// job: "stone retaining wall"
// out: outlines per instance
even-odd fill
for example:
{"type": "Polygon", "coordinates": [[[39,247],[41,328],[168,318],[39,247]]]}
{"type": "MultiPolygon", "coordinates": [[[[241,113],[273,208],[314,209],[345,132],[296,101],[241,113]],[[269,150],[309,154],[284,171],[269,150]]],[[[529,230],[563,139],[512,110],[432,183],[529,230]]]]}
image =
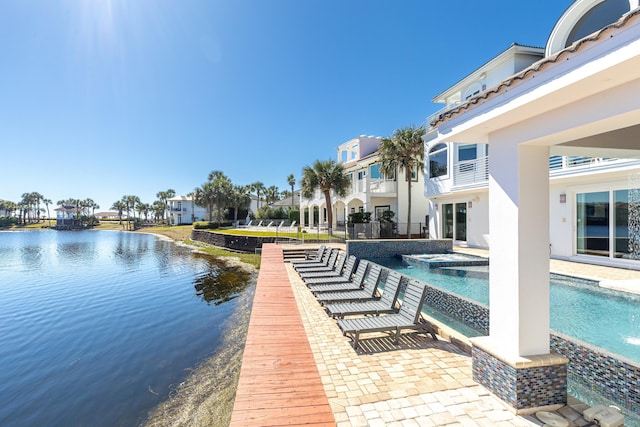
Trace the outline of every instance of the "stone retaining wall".
{"type": "Polygon", "coordinates": [[[204,242],[215,246],[227,248],[232,250],[251,253],[255,253],[256,249],[261,248],[264,243],[275,243],[276,241],[287,241],[291,239],[280,237],[268,237],[246,236],[238,236],[213,232],[214,231],[197,230],[193,229],[191,235],[192,240],[204,242]]]}

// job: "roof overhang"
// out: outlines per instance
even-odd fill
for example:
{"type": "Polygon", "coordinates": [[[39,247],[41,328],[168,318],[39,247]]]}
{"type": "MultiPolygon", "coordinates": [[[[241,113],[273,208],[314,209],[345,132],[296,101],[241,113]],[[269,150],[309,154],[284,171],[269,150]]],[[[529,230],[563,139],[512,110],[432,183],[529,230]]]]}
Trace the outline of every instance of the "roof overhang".
{"type": "Polygon", "coordinates": [[[490,142],[490,136],[500,133],[519,142],[539,145],[556,146],[558,151],[575,153],[579,148],[589,152],[599,152],[598,156],[617,157],[639,157],[640,147],[638,125],[640,121],[640,24],[640,11],[636,10],[618,22],[560,52],[554,56],[543,60],[457,108],[446,113],[434,122],[438,127],[438,142],[464,142],[475,143],[490,142]]]}

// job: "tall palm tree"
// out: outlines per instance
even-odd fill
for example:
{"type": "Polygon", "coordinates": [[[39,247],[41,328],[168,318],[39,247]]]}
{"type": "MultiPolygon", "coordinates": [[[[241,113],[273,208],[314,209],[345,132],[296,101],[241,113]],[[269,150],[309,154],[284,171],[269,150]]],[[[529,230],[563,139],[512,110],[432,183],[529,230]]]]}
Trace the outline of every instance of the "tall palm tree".
{"type": "Polygon", "coordinates": [[[122,217],[123,213],[127,207],[125,203],[121,200],[114,202],[111,207],[111,209],[115,210],[118,212],[119,222],[120,226],[122,223],[122,217]]]}
{"type": "Polygon", "coordinates": [[[213,222],[213,212],[215,204],[214,189],[212,182],[205,182],[202,186],[195,189],[194,192],[194,199],[195,203],[206,208],[208,214],[209,222],[213,222]]]}
{"type": "Polygon", "coordinates": [[[238,212],[243,209],[247,209],[250,205],[251,199],[249,192],[249,188],[246,186],[234,185],[230,194],[229,201],[229,206],[234,209],[234,222],[238,220],[238,212]]]}
{"type": "Polygon", "coordinates": [[[296,183],[296,180],[294,174],[289,174],[287,178],[287,181],[291,188],[291,198],[292,198],[291,203],[291,207],[293,210],[294,206],[294,187],[296,183]]]}
{"type": "Polygon", "coordinates": [[[267,206],[268,206],[274,202],[279,200],[280,191],[279,190],[277,186],[272,185],[264,190],[264,193],[266,201],[267,206]]]}
{"type": "Polygon", "coordinates": [[[210,183],[213,185],[213,192],[214,202],[217,212],[217,221],[221,222],[223,219],[223,211],[228,205],[230,194],[231,194],[233,185],[228,177],[219,171],[214,171],[209,174],[210,183]]]}
{"type": "Polygon", "coordinates": [[[407,183],[408,196],[407,203],[407,238],[411,239],[411,214],[412,202],[411,193],[412,181],[411,176],[414,169],[420,174],[424,167],[424,143],[422,139],[425,133],[424,127],[407,126],[400,129],[395,130],[391,138],[383,138],[380,145],[380,149],[381,171],[388,175],[394,174],[397,169],[403,169],[407,183]]]}
{"type": "Polygon", "coordinates": [[[336,194],[341,197],[345,196],[350,185],[350,177],[344,173],[343,165],[337,163],[333,160],[324,161],[316,160],[312,167],[306,165],[302,171],[302,178],[301,182],[302,188],[302,193],[305,198],[311,198],[315,190],[318,189],[324,194],[326,204],[328,225],[328,234],[332,235],[332,226],[333,218],[331,196],[332,191],[336,194]]]}
{"type": "Polygon", "coordinates": [[[138,213],[139,218],[142,218],[142,215],[144,215],[145,221],[145,223],[148,219],[148,214],[151,208],[150,204],[144,203],[138,203],[136,209],[138,213]]]}
{"type": "Polygon", "coordinates": [[[156,222],[163,221],[164,221],[165,217],[165,205],[161,200],[157,200],[155,201],[154,201],[151,208],[156,222]]]}
{"type": "Polygon", "coordinates": [[[51,226],[51,219],[49,209],[49,205],[53,203],[52,202],[51,199],[46,198],[42,198],[42,203],[44,203],[46,207],[48,222],[49,222],[49,226],[51,226]]]}
{"type": "Polygon", "coordinates": [[[256,208],[259,209],[260,207],[260,194],[265,188],[264,184],[262,182],[258,181],[250,185],[251,189],[251,190],[255,192],[257,197],[257,204],[256,208]]]}
{"type": "Polygon", "coordinates": [[[168,199],[169,199],[175,196],[175,190],[171,189],[167,189],[166,191],[161,191],[156,194],[156,196],[162,203],[164,207],[163,218],[163,220],[166,214],[168,220],[168,213],[167,209],[168,199]]]}

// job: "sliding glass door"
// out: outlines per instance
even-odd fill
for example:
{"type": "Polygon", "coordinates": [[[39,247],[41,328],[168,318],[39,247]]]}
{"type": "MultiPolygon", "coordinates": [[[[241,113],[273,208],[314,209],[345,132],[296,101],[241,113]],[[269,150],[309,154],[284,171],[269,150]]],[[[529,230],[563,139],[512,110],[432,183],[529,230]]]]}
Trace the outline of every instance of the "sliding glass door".
{"type": "Polygon", "coordinates": [[[467,206],[466,201],[462,203],[448,204],[442,204],[442,232],[443,238],[450,238],[459,241],[467,241],[467,206]]]}
{"type": "Polygon", "coordinates": [[[640,259],[640,189],[625,189],[621,190],[581,193],[576,194],[576,254],[581,254],[617,258],[640,259]]]}

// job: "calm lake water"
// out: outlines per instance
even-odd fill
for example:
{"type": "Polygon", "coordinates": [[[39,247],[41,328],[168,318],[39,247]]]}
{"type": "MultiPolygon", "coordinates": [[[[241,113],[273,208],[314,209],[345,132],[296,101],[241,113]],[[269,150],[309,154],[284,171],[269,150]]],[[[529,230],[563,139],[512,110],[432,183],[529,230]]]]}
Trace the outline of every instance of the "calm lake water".
{"type": "Polygon", "coordinates": [[[172,389],[187,377],[189,370],[217,352],[223,330],[234,319],[238,298],[252,281],[250,274],[211,258],[192,254],[189,250],[151,235],[121,232],[95,231],[70,232],[44,231],[0,232],[0,408],[0,426],[132,426],[144,421],[150,409],[167,399],[172,389]]]}

